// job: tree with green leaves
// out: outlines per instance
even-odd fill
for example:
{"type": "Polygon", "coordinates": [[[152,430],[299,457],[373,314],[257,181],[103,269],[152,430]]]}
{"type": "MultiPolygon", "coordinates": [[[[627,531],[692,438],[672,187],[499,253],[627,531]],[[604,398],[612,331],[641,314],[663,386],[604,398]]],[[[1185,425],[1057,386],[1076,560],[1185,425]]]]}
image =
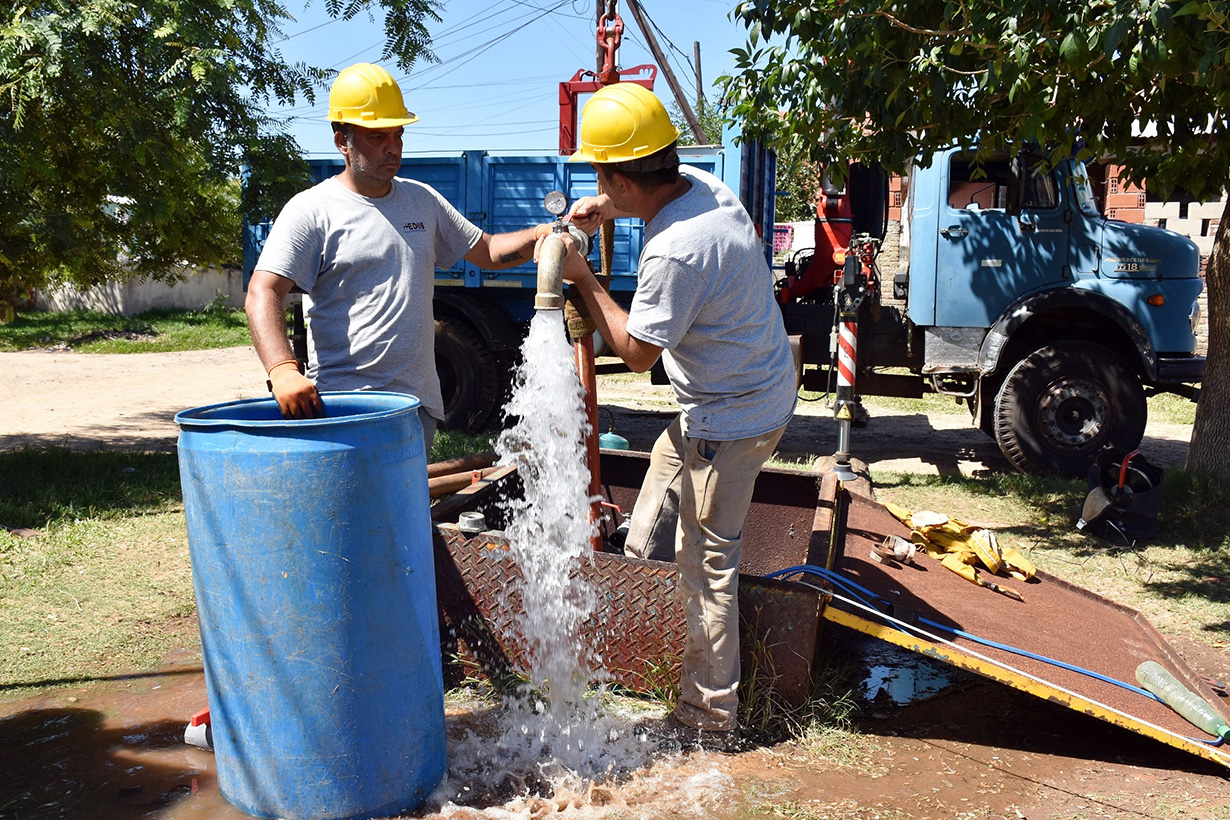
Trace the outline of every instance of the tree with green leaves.
{"type": "MultiPolygon", "coordinates": [[[[815,161],[878,160],[891,172],[903,173],[908,162],[957,141],[988,153],[1032,142],[1053,148],[1053,158],[1112,159],[1122,166],[1125,177],[1164,194],[1181,185],[1194,198],[1218,199],[1230,179],[1230,5],[1226,0],[1016,0],[742,0],[732,14],[749,29],[746,46],[735,50],[736,68],[723,82],[747,133],[804,152],[815,161]]],[[[1230,210],[1221,219],[1207,273],[1209,296],[1209,357],[1187,465],[1193,471],[1230,474],[1230,210]]]]}
{"type": "MultiPolygon", "coordinates": [[[[777,196],[775,212],[776,222],[802,221],[814,217],[820,176],[818,166],[805,156],[788,146],[777,154],[777,196]]],[[[720,144],[723,138],[725,121],[722,109],[702,97],[696,104],[695,113],[711,144],[720,144]]],[[[680,145],[695,145],[695,139],[678,104],[672,102],[668,107],[672,121],[681,132],[680,145]]]]}
{"type": "MultiPolygon", "coordinates": [[[[705,98],[700,98],[696,103],[694,112],[704,131],[709,144],[721,144],[723,129],[723,118],[720,110],[705,98]]],[[[679,145],[693,145],[697,142],[678,103],[671,100],[668,109],[672,122],[680,131],[679,145]]]]}
{"type": "MultiPolygon", "coordinates": [[[[81,286],[134,276],[168,280],[180,264],[222,264],[238,260],[240,216],[271,216],[285,199],[308,182],[307,168],[283,124],[265,113],[272,104],[313,103],[334,72],[303,64],[287,64],[278,49],[282,24],[294,18],[278,0],[26,0],[0,16],[0,230],[0,297],[64,281],[81,286]],[[247,174],[242,203],[238,180],[247,174]]],[[[383,16],[386,41],[382,58],[406,70],[418,59],[431,59],[427,22],[439,20],[429,0],[323,0],[329,16],[346,20],[362,14],[383,16]]]]}

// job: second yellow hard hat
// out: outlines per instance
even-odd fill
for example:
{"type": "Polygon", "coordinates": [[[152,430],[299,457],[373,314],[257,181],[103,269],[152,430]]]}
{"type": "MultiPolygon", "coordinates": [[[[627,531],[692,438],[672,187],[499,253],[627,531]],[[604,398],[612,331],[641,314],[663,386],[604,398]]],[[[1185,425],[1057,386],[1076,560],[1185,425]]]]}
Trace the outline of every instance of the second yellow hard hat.
{"type": "Polygon", "coordinates": [[[680,134],[658,97],[642,86],[631,82],[622,82],[600,88],[583,107],[580,129],[580,147],[569,159],[594,163],[617,163],[645,157],[667,147],[677,140],[680,134]]]}
{"type": "Polygon", "coordinates": [[[330,90],[328,119],[333,122],[348,123],[368,128],[392,128],[407,125],[417,121],[418,117],[407,110],[400,88],[388,71],[381,67],[370,63],[359,63],[342,70],[336,78],[330,90]]]}

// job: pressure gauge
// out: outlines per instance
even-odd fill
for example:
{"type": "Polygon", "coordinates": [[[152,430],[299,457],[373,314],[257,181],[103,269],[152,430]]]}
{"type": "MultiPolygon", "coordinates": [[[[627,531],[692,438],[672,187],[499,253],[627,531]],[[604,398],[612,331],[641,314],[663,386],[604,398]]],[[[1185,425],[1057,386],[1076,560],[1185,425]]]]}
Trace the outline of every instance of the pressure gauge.
{"type": "Polygon", "coordinates": [[[562,192],[556,191],[551,191],[544,199],[544,205],[547,211],[551,214],[558,217],[564,213],[568,204],[567,197],[562,192]]]}

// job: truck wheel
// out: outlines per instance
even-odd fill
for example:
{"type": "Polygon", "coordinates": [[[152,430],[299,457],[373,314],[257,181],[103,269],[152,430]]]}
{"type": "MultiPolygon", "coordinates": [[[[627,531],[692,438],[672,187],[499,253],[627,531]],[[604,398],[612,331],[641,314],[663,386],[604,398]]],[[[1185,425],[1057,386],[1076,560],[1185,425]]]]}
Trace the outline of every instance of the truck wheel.
{"type": "Polygon", "coordinates": [[[1143,386],[1119,356],[1101,345],[1065,340],[1039,349],[1017,363],[1006,377],[995,401],[994,436],[1006,458],[1020,471],[1085,477],[1097,451],[1108,442],[1123,450],[1136,449],[1143,436],[1147,415],[1143,386]]]}
{"type": "Polygon", "coordinates": [[[496,415],[501,395],[501,380],[499,364],[495,355],[486,347],[477,331],[465,323],[451,318],[443,318],[435,321],[435,357],[444,405],[444,418],[440,428],[471,433],[484,432],[496,415]]]}

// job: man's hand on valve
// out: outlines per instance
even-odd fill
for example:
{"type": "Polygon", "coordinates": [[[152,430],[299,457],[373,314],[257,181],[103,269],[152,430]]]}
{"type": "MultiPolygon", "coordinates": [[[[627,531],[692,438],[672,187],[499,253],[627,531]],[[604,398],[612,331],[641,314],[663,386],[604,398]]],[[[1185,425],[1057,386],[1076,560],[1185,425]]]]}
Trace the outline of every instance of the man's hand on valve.
{"type": "Polygon", "coordinates": [[[605,195],[583,197],[574,202],[569,213],[565,218],[569,223],[575,226],[587,234],[591,235],[596,232],[603,222],[614,217],[609,198],[605,195]]]}
{"type": "MultiPolygon", "coordinates": [[[[565,281],[572,283],[580,281],[587,277],[592,277],[593,273],[585,257],[581,255],[577,237],[573,232],[557,234],[562,240],[566,250],[563,264],[562,277],[565,281]]],[[[546,237],[545,235],[537,240],[534,251],[534,261],[537,262],[540,256],[541,248],[546,237]]]]}

